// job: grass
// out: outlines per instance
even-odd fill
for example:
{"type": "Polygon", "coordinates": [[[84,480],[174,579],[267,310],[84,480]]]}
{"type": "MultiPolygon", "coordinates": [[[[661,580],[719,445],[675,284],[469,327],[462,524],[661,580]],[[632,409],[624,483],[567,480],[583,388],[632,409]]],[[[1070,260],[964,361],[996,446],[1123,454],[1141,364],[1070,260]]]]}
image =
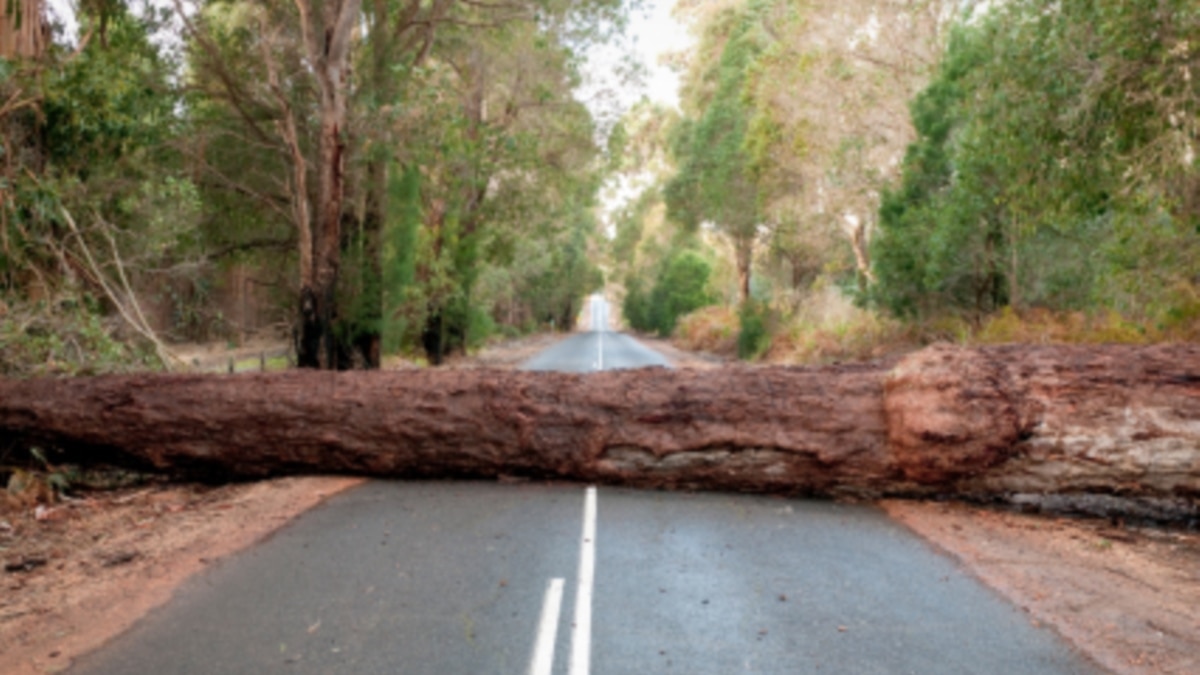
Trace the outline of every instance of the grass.
{"type": "MultiPolygon", "coordinates": [[[[254,372],[262,369],[262,364],[259,356],[253,356],[239,359],[234,362],[234,372],[254,372]]],[[[265,366],[265,370],[269,372],[286,370],[291,366],[287,356],[274,356],[266,359],[265,366]]]]}

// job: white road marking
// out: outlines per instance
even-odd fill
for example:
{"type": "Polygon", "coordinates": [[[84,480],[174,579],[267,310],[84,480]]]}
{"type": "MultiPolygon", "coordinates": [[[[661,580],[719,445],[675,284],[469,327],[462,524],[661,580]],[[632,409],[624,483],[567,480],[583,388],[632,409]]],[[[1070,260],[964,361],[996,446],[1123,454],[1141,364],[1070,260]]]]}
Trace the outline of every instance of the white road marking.
{"type": "Polygon", "coordinates": [[[554,657],[554,653],[562,601],[564,578],[554,578],[549,581],[545,593],[543,606],[536,638],[534,651],[528,675],[551,675],[554,657]]]}
{"type": "Polygon", "coordinates": [[[575,607],[569,675],[588,675],[590,670],[590,661],[592,602],[594,579],[596,523],[596,488],[592,486],[587,488],[584,505],[583,526],[575,607]]]}

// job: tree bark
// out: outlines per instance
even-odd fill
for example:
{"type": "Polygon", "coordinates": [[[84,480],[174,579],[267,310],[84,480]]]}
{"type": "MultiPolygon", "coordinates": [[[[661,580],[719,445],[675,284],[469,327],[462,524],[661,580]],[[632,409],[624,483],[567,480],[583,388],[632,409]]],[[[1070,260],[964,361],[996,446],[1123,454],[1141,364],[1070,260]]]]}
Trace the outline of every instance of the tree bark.
{"type": "Polygon", "coordinates": [[[297,2],[301,24],[318,91],[318,113],[320,121],[316,170],[317,186],[311,262],[307,267],[309,273],[300,277],[299,334],[297,342],[297,361],[302,368],[336,368],[336,345],[333,324],[337,315],[336,292],[340,262],[341,224],[345,191],[345,134],[347,127],[347,102],[350,86],[351,46],[362,0],[337,0],[321,4],[297,2]]]}
{"type": "Polygon", "coordinates": [[[754,239],[753,234],[741,234],[735,237],[734,244],[738,281],[739,305],[745,305],[751,297],[751,271],[753,260],[753,249],[754,239]]]}
{"type": "Polygon", "coordinates": [[[8,0],[0,9],[0,57],[9,60],[24,58],[31,59],[41,57],[47,44],[48,28],[45,21],[43,0],[8,0]]]}
{"type": "Polygon", "coordinates": [[[814,495],[950,495],[984,497],[1028,493],[1096,494],[1193,500],[1200,496],[1200,345],[1148,347],[1002,347],[971,350],[939,345],[908,356],[895,366],[848,365],[816,368],[730,368],[719,372],[651,369],[577,374],[488,371],[292,372],[233,376],[163,375],[0,381],[0,433],[11,442],[36,445],[61,461],[114,463],[209,479],[246,478],[305,472],[337,472],[396,477],[550,477],[638,486],[814,495]]]}

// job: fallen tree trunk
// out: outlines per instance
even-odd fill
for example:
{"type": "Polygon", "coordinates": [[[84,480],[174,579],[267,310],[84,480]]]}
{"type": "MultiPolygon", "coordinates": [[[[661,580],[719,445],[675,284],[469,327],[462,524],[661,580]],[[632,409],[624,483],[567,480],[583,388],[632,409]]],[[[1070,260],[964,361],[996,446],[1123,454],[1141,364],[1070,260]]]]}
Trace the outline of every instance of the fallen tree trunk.
{"type": "Polygon", "coordinates": [[[937,346],[910,355],[891,368],[879,365],[737,368],[709,371],[648,369],[584,375],[480,370],[428,370],[341,373],[302,371],[247,375],[144,375],[0,382],[0,434],[11,443],[38,445],[69,461],[114,463],[214,480],[319,471],[402,477],[554,477],[640,486],[829,495],[976,495],[1023,493],[1099,493],[1152,498],[1200,496],[1200,346],[1176,345],[1148,347],[1002,347],[975,349],[937,346]]]}

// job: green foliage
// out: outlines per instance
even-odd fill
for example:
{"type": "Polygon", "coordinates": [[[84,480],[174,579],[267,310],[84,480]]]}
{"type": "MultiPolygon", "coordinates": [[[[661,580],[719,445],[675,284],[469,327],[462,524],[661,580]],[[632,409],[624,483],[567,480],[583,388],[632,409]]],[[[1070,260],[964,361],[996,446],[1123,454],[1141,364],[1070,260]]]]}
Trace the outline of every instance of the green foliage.
{"type": "Polygon", "coordinates": [[[735,239],[753,238],[760,218],[758,188],[751,158],[760,137],[747,137],[752,112],[746,105],[745,90],[754,60],[761,50],[760,36],[762,13],[769,2],[756,0],[743,10],[732,11],[724,21],[715,22],[709,29],[718,33],[729,30],[719,58],[706,76],[715,81],[715,91],[710,100],[697,102],[702,106],[696,116],[685,118],[674,131],[672,149],[679,169],[667,184],[664,191],[670,217],[685,227],[693,230],[708,220],[735,239]]]}
{"type": "Polygon", "coordinates": [[[695,251],[685,249],[676,251],[666,258],[652,288],[648,292],[643,289],[642,282],[635,277],[627,281],[623,312],[624,317],[635,330],[669,336],[674,330],[679,318],[695,310],[713,303],[714,299],[708,288],[711,264],[695,251]]]}
{"type": "Polygon", "coordinates": [[[174,99],[163,79],[165,65],[148,39],[152,24],[134,17],[124,8],[108,20],[107,45],[90,47],[47,72],[43,87],[44,145],[48,160],[55,165],[86,175],[95,170],[97,164],[109,164],[162,142],[172,123],[174,99]]]}
{"type": "Polygon", "coordinates": [[[455,66],[421,72],[406,94],[420,99],[421,119],[406,137],[404,155],[421,166],[421,225],[417,233],[414,282],[404,301],[404,313],[413,328],[403,344],[422,347],[432,361],[477,342],[494,325],[571,329],[585,296],[603,281],[594,259],[596,193],[602,168],[592,115],[571,95],[573,55],[552,27],[517,23],[497,28],[481,39],[477,31],[447,27],[437,52],[437,61],[455,66]]]}
{"type": "Polygon", "coordinates": [[[739,359],[752,360],[762,355],[770,345],[771,337],[769,328],[770,312],[768,307],[763,303],[753,300],[743,304],[739,311],[739,331],[737,341],[737,351],[739,359]]]}
{"type": "Polygon", "coordinates": [[[694,251],[685,250],[669,258],[663,271],[651,294],[651,303],[654,308],[653,313],[657,315],[656,328],[661,335],[668,335],[672,333],[679,317],[712,303],[713,299],[707,288],[707,284],[711,271],[711,265],[694,251]]]}
{"type": "Polygon", "coordinates": [[[10,296],[7,303],[0,297],[0,376],[17,377],[56,375],[89,375],[155,369],[156,365],[153,353],[118,339],[112,324],[101,317],[99,304],[88,294],[64,294],[61,300],[53,302],[29,302],[10,296]]]}
{"type": "Polygon", "coordinates": [[[1200,16],[1186,0],[1127,2],[1070,0],[1047,10],[1043,2],[1009,2],[956,27],[936,78],[911,106],[918,139],[908,150],[900,185],[883,196],[879,234],[871,247],[876,278],[870,297],[899,316],[923,316],[952,313],[979,317],[1008,306],[1072,310],[1104,306],[1160,323],[1195,297],[1200,266],[1200,213],[1194,197],[1200,184],[1200,96],[1192,72],[1200,62],[1193,47],[1200,38],[1200,16]]]}
{"type": "Polygon", "coordinates": [[[195,248],[194,228],[202,205],[197,185],[182,169],[172,143],[179,134],[178,95],[171,84],[170,65],[149,37],[161,24],[151,11],[141,18],[118,2],[105,13],[104,39],[92,39],[71,52],[54,45],[36,61],[11,63],[0,81],[0,98],[8,101],[0,118],[4,160],[0,166],[0,315],[7,306],[14,324],[4,323],[0,369],[13,374],[108,372],[153,367],[131,338],[116,330],[118,315],[143,330],[147,322],[137,317],[147,297],[168,296],[195,275],[195,265],[182,272],[195,248]]]}
{"type": "Polygon", "coordinates": [[[649,294],[643,286],[643,280],[637,276],[632,276],[624,282],[626,291],[622,306],[622,315],[629,326],[635,330],[643,332],[649,332],[655,329],[650,310],[649,294]]]}
{"type": "Polygon", "coordinates": [[[381,326],[384,351],[390,353],[399,351],[410,324],[403,310],[415,279],[415,260],[417,233],[421,220],[420,171],[416,166],[403,167],[393,165],[389,171],[387,220],[384,226],[381,256],[383,317],[381,326]]]}

